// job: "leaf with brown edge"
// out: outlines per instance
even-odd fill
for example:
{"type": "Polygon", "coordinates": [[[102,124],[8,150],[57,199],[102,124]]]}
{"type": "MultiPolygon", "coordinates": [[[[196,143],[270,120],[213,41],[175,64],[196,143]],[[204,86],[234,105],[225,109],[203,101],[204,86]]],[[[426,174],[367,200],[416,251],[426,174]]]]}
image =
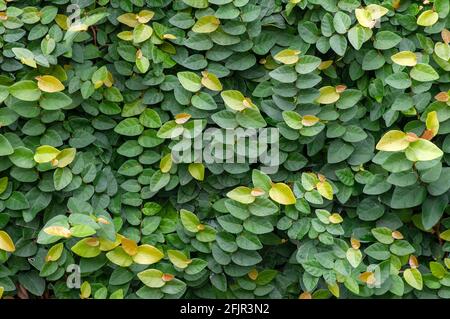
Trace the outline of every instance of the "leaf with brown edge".
{"type": "Polygon", "coordinates": [[[439,93],[434,97],[437,101],[442,102],[448,102],[449,100],[449,96],[448,92],[441,92],[439,93]]]}

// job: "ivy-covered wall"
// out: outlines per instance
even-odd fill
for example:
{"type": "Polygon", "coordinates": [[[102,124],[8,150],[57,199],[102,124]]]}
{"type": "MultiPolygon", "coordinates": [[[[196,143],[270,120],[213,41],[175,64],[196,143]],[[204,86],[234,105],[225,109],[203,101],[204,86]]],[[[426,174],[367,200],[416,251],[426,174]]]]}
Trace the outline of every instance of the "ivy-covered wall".
{"type": "Polygon", "coordinates": [[[7,298],[373,298],[450,298],[450,220],[449,216],[450,176],[450,18],[447,0],[81,0],[0,0],[0,297],[7,298]],[[207,155],[227,148],[223,155],[207,155]]]}

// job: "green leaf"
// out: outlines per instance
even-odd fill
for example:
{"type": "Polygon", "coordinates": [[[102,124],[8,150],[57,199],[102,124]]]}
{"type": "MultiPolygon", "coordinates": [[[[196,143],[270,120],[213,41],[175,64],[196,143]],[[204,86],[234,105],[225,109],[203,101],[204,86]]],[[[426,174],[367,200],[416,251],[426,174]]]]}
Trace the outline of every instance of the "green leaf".
{"type": "Polygon", "coordinates": [[[434,68],[427,64],[421,63],[419,63],[413,67],[410,72],[410,76],[415,80],[421,82],[427,82],[434,81],[439,79],[439,75],[434,69],[434,68]]]}
{"type": "Polygon", "coordinates": [[[38,101],[41,96],[41,92],[38,87],[36,83],[30,80],[25,80],[14,83],[12,86],[9,87],[9,93],[16,98],[23,101],[38,101]]]}
{"type": "Polygon", "coordinates": [[[440,157],[444,154],[438,147],[431,142],[427,140],[423,139],[418,140],[410,143],[406,149],[405,154],[408,159],[409,160],[414,162],[419,161],[429,161],[440,157]]]}
{"type": "Polygon", "coordinates": [[[199,76],[192,72],[186,71],[182,72],[177,72],[177,77],[183,88],[191,92],[196,92],[200,90],[202,85],[201,84],[201,79],[199,76]]]}

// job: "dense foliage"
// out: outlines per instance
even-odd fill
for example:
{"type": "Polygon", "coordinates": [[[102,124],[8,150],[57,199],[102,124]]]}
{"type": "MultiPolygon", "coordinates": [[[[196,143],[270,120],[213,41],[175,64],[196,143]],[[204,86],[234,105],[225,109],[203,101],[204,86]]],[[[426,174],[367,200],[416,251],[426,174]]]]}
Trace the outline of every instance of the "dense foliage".
{"type": "Polygon", "coordinates": [[[0,0],[0,296],[19,298],[234,298],[450,298],[450,211],[449,207],[450,185],[450,24],[449,0],[87,0],[55,0],[0,0]],[[173,156],[174,138],[186,134],[195,137],[213,126],[223,131],[238,128],[276,128],[280,134],[278,171],[265,173],[262,163],[244,156],[244,163],[177,162],[173,156]],[[80,266],[82,287],[67,286],[73,275],[74,264],[80,266]]]}

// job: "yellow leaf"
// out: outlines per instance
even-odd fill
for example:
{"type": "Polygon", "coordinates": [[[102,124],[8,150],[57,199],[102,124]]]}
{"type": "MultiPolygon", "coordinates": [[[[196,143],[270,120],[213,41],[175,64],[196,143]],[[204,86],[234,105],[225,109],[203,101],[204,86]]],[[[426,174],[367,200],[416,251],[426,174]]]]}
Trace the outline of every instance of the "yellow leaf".
{"type": "Polygon", "coordinates": [[[320,95],[319,96],[316,100],[317,103],[322,104],[330,104],[334,103],[339,100],[340,94],[338,93],[337,92],[335,87],[330,86],[326,86],[319,89],[319,91],[320,95]]]}
{"type": "Polygon", "coordinates": [[[317,187],[317,191],[325,198],[329,200],[332,200],[333,198],[333,189],[330,183],[326,181],[322,181],[324,182],[320,182],[315,186],[317,187]]]}
{"type": "Polygon", "coordinates": [[[100,246],[99,247],[101,251],[108,251],[112,250],[118,246],[120,245],[122,237],[124,237],[118,234],[117,235],[116,239],[114,242],[103,238],[99,238],[99,242],[100,246]]]}
{"type": "Polygon", "coordinates": [[[80,298],[83,299],[88,299],[90,297],[91,293],[91,285],[88,283],[90,282],[84,281],[80,288],[80,298]]]}
{"type": "Polygon", "coordinates": [[[415,66],[417,63],[417,58],[416,54],[410,51],[402,51],[400,52],[395,54],[391,56],[391,60],[395,63],[402,66],[415,66]]]}
{"type": "Polygon", "coordinates": [[[207,71],[203,71],[202,74],[203,77],[202,77],[201,81],[202,85],[209,89],[213,91],[221,91],[223,88],[221,83],[217,76],[207,71]]]}
{"type": "Polygon", "coordinates": [[[359,279],[363,282],[369,285],[371,285],[375,284],[376,280],[374,273],[372,272],[367,271],[359,275],[359,279]]]}
{"type": "Polygon", "coordinates": [[[138,247],[136,255],[132,256],[134,262],[138,264],[144,265],[148,265],[156,263],[164,257],[164,254],[160,250],[155,247],[151,245],[146,244],[138,247]]]}
{"type": "Polygon", "coordinates": [[[126,253],[131,256],[132,256],[136,255],[138,251],[138,247],[135,241],[124,237],[124,238],[121,239],[121,246],[126,253]]]}
{"type": "Polygon", "coordinates": [[[328,68],[333,64],[333,60],[325,60],[327,61],[322,61],[318,67],[318,70],[324,70],[328,68]]]}
{"type": "Polygon", "coordinates": [[[337,298],[339,298],[340,294],[340,291],[338,283],[334,283],[333,285],[328,285],[328,288],[331,293],[337,298]]]}
{"type": "Polygon", "coordinates": [[[50,93],[59,92],[63,90],[64,90],[64,86],[56,77],[49,75],[43,75],[45,76],[40,76],[36,77],[37,83],[38,86],[41,91],[50,93]]]}
{"type": "Polygon", "coordinates": [[[192,177],[196,179],[197,180],[202,181],[204,180],[205,168],[203,164],[201,163],[192,163],[188,165],[188,170],[192,177]]]}
{"type": "Polygon", "coordinates": [[[258,273],[257,269],[253,269],[248,273],[248,277],[252,280],[254,281],[255,280],[258,278],[259,272],[258,273]]]}
{"type": "Polygon", "coordinates": [[[2,298],[4,290],[4,287],[0,286],[0,300],[2,298]]]}
{"type": "Polygon", "coordinates": [[[183,124],[187,122],[191,117],[191,115],[187,113],[180,113],[175,116],[175,120],[176,124],[183,124]]]}
{"type": "Polygon", "coordinates": [[[382,6],[374,4],[370,4],[365,8],[370,14],[371,18],[375,20],[380,18],[387,14],[389,11],[388,9],[382,6]]]}
{"type": "Polygon", "coordinates": [[[333,224],[338,224],[343,222],[343,219],[341,215],[337,213],[334,213],[329,216],[329,221],[333,224]]]}
{"type": "Polygon", "coordinates": [[[303,115],[301,122],[303,126],[309,127],[314,125],[319,122],[320,119],[317,117],[313,115],[305,115],[304,117],[303,115]]]}
{"type": "Polygon", "coordinates": [[[374,19],[372,19],[370,12],[364,9],[358,8],[359,9],[355,9],[355,15],[359,24],[364,27],[372,29],[370,28],[373,28],[375,26],[376,22],[374,19]]]}
{"type": "Polygon", "coordinates": [[[287,185],[283,183],[275,183],[270,190],[269,193],[270,198],[278,203],[285,205],[289,205],[294,204],[296,203],[296,199],[290,187],[287,185]]]}
{"type": "Polygon", "coordinates": [[[123,40],[126,41],[132,41],[133,39],[133,32],[129,31],[124,31],[117,34],[117,36],[118,38],[123,40]]]}
{"type": "Polygon", "coordinates": [[[72,163],[75,157],[76,153],[76,149],[74,148],[68,148],[63,150],[53,159],[56,160],[56,166],[60,168],[66,167],[68,165],[72,163]]]}
{"type": "Polygon", "coordinates": [[[407,134],[403,132],[396,130],[392,130],[383,135],[383,136],[380,140],[376,146],[377,151],[378,150],[385,151],[401,151],[405,149],[409,146],[410,142],[407,139],[407,134]]]}
{"type": "Polygon", "coordinates": [[[439,17],[438,13],[432,10],[427,10],[420,14],[420,15],[417,20],[417,25],[426,27],[434,25],[439,19],[439,17]]]}
{"type": "Polygon", "coordinates": [[[14,252],[15,250],[15,246],[10,236],[4,231],[0,231],[0,250],[3,250],[9,252],[14,252]]]}
{"type": "Polygon", "coordinates": [[[143,10],[139,12],[139,13],[136,17],[139,23],[140,23],[144,24],[148,22],[153,18],[155,14],[153,11],[147,10],[143,10]]]}
{"type": "Polygon", "coordinates": [[[119,22],[133,28],[137,26],[139,24],[138,17],[133,13],[125,13],[116,18],[119,22]]]}
{"type": "Polygon", "coordinates": [[[432,132],[433,136],[433,137],[437,135],[439,128],[439,123],[438,116],[436,111],[432,111],[427,114],[426,123],[426,128],[432,132]]]}
{"type": "Polygon", "coordinates": [[[87,31],[88,29],[88,25],[85,24],[80,22],[75,22],[77,23],[70,24],[70,26],[67,32],[78,32],[87,31]]]}
{"type": "Polygon", "coordinates": [[[286,49],[277,53],[274,57],[274,59],[284,64],[288,65],[297,63],[299,59],[298,55],[302,52],[298,50],[286,49]]]}
{"type": "Polygon", "coordinates": [[[57,14],[55,18],[55,21],[59,27],[63,30],[68,30],[68,17],[62,14],[57,14]]]}
{"type": "Polygon", "coordinates": [[[196,22],[192,29],[193,32],[200,33],[209,33],[213,32],[218,28],[220,24],[220,20],[214,16],[203,16],[196,22]]]}
{"type": "Polygon", "coordinates": [[[71,237],[71,231],[68,229],[62,226],[50,226],[42,230],[47,234],[53,236],[57,236],[67,238],[71,237]]]}

